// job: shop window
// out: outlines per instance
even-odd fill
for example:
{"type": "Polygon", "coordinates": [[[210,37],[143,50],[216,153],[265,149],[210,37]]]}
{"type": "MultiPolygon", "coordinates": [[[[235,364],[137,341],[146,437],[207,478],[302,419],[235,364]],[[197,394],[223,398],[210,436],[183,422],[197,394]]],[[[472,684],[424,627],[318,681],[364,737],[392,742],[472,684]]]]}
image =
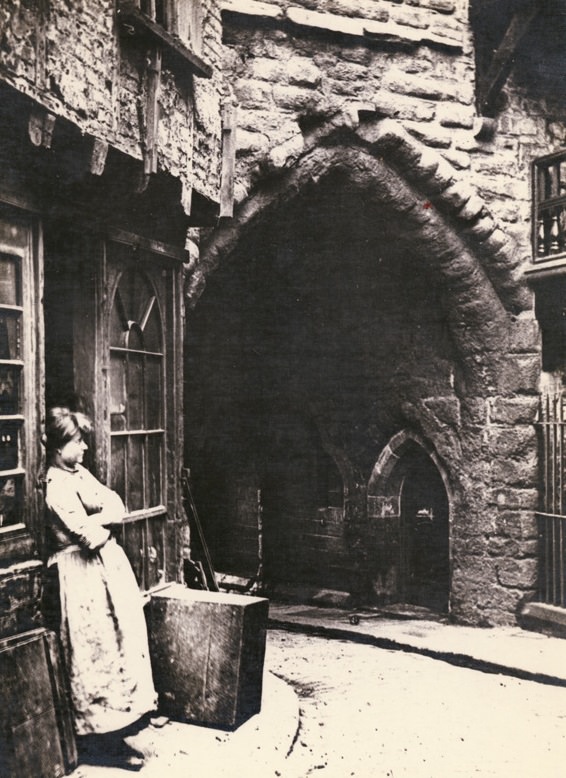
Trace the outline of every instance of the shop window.
{"type": "Polygon", "coordinates": [[[37,475],[39,442],[38,411],[39,394],[36,383],[37,332],[36,297],[33,256],[32,225],[23,217],[18,217],[8,208],[0,211],[0,544],[11,540],[33,523],[36,513],[34,502],[35,496],[33,487],[37,475]]]}
{"type": "Polygon", "coordinates": [[[534,212],[533,217],[533,246],[535,262],[566,257],[566,152],[561,152],[535,161],[533,173],[534,212]]]}

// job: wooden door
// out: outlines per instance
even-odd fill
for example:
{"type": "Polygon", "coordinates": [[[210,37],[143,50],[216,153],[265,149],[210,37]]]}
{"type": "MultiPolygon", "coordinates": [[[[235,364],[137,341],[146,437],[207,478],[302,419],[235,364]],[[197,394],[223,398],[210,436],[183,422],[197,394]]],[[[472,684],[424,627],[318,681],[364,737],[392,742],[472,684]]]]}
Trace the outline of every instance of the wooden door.
{"type": "Polygon", "coordinates": [[[108,342],[108,413],[110,421],[109,483],[123,498],[129,515],[122,528],[122,541],[140,585],[147,590],[168,579],[168,519],[175,516],[177,468],[180,460],[178,439],[176,434],[178,391],[175,368],[178,348],[174,333],[179,330],[174,303],[177,272],[173,263],[149,251],[141,252],[126,244],[113,243],[108,246],[107,278],[109,291],[108,342]]]}
{"type": "Polygon", "coordinates": [[[449,506],[446,490],[440,474],[431,459],[423,452],[417,452],[410,455],[401,493],[401,566],[402,594],[406,602],[444,612],[448,610],[449,582],[449,506]]]}

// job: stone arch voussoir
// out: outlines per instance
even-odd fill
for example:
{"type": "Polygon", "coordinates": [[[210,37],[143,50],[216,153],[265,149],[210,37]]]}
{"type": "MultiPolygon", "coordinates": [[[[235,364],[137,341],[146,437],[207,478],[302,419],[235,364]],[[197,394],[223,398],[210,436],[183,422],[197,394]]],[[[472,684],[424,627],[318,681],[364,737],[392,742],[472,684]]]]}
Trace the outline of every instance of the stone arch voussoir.
{"type": "Polygon", "coordinates": [[[354,126],[338,127],[335,121],[325,135],[319,129],[314,137],[305,141],[302,153],[289,159],[287,167],[268,171],[236,209],[234,219],[211,232],[202,244],[200,260],[189,279],[186,292],[188,307],[194,307],[205,286],[207,276],[231,256],[240,242],[262,221],[269,219],[280,207],[311,187],[332,171],[340,170],[374,199],[377,206],[402,215],[404,230],[399,240],[405,240],[409,249],[417,243],[430,269],[450,291],[454,314],[453,335],[457,346],[466,354],[500,353],[507,317],[530,307],[528,292],[518,278],[517,247],[499,226],[475,188],[452,167],[442,155],[411,137],[397,121],[372,118],[354,126]]]}
{"type": "Polygon", "coordinates": [[[427,455],[434,464],[441,477],[450,500],[451,492],[449,477],[441,460],[431,443],[426,440],[416,432],[412,430],[405,429],[394,435],[383,449],[375,464],[369,479],[367,489],[368,498],[397,499],[400,495],[403,473],[399,466],[404,456],[412,450],[419,449],[427,455]]]}

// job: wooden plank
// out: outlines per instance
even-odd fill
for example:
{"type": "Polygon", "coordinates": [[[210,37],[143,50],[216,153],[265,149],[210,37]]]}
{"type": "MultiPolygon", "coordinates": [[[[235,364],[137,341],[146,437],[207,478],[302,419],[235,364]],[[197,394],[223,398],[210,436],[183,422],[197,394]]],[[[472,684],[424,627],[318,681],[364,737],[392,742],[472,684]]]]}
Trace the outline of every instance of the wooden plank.
{"type": "Polygon", "coordinates": [[[157,172],[158,131],[159,123],[159,97],[161,82],[161,73],[162,53],[160,47],[154,46],[151,52],[147,70],[147,78],[146,131],[144,157],[144,172],[146,176],[157,172]]]}
{"type": "Polygon", "coordinates": [[[78,763],[78,756],[73,721],[69,704],[69,698],[66,678],[60,656],[58,639],[55,633],[49,631],[44,634],[44,642],[50,676],[58,727],[60,732],[63,755],[65,762],[66,772],[70,772],[75,769],[78,763]]]}
{"type": "MultiPolygon", "coordinates": [[[[56,704],[62,706],[61,714],[69,716],[66,696],[54,692],[52,675],[48,658],[50,651],[46,649],[46,640],[50,641],[47,630],[39,629],[0,641],[0,686],[3,691],[3,704],[0,708],[0,774],[5,778],[21,778],[26,775],[41,778],[60,778],[66,771],[64,747],[72,758],[74,738],[71,728],[66,731],[71,740],[63,744],[64,735],[59,726],[56,704]]],[[[56,653],[56,643],[51,641],[52,650],[56,653]]],[[[71,761],[69,768],[75,764],[71,761]]]]}
{"type": "Polygon", "coordinates": [[[223,218],[233,217],[234,199],[235,152],[235,107],[231,104],[224,104],[222,112],[222,163],[220,197],[220,209],[219,216],[223,218]]]}
{"type": "Polygon", "coordinates": [[[28,122],[28,132],[30,140],[34,146],[39,147],[50,148],[51,144],[55,121],[55,116],[48,114],[45,110],[39,109],[34,109],[30,114],[28,122]]]}
{"type": "Polygon", "coordinates": [[[212,67],[183,43],[181,39],[150,19],[137,8],[135,3],[127,0],[122,0],[118,9],[118,20],[123,23],[127,30],[131,29],[139,34],[144,34],[156,43],[164,44],[167,48],[167,59],[181,62],[184,68],[188,65],[197,76],[210,78],[213,71],[212,67]]]}
{"type": "Polygon", "coordinates": [[[108,143],[97,138],[93,138],[93,142],[90,159],[89,170],[94,175],[100,176],[104,171],[109,146],[108,143]]]}
{"type": "Polygon", "coordinates": [[[531,0],[528,3],[514,13],[504,36],[493,56],[489,67],[486,73],[478,79],[478,104],[480,113],[489,115],[492,111],[495,100],[502,88],[511,70],[514,56],[521,41],[528,31],[532,22],[542,9],[544,4],[543,0],[531,0]]]}

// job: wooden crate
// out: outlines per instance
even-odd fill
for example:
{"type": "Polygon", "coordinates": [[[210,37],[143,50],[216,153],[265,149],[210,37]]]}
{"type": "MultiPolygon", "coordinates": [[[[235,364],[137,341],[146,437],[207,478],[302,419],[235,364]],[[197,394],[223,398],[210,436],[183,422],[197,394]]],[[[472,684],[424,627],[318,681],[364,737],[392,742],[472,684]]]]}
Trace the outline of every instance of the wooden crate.
{"type": "Polygon", "coordinates": [[[43,628],[0,640],[0,687],[2,691],[2,705],[0,709],[0,777],[5,778],[58,778],[72,771],[77,765],[76,743],[59,653],[57,639],[54,633],[43,628]]]}
{"type": "Polygon", "coordinates": [[[171,718],[232,729],[261,710],[262,683],[268,610],[268,600],[263,598],[188,589],[180,584],[173,584],[152,595],[148,611],[150,646],[155,683],[159,696],[161,711],[171,718]]]}

